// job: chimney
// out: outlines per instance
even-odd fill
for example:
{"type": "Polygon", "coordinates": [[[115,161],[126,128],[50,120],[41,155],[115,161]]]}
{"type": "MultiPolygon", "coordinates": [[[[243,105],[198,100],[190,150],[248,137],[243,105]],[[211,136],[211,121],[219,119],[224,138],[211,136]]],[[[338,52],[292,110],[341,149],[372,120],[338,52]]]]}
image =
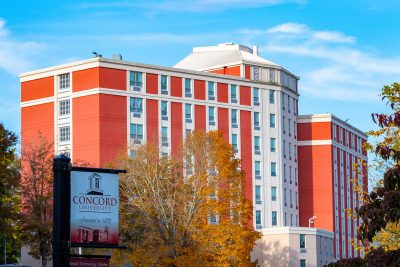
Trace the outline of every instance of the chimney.
{"type": "Polygon", "coordinates": [[[253,46],[253,54],[257,56],[258,56],[258,46],[253,46]]]}

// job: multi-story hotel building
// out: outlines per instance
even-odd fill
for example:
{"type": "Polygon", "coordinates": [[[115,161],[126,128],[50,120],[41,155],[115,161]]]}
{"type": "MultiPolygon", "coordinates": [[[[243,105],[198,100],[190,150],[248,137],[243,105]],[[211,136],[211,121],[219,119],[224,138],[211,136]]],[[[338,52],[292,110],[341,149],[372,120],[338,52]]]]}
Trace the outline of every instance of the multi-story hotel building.
{"type": "Polygon", "coordinates": [[[349,258],[361,255],[359,251],[355,251],[351,244],[352,239],[357,240],[357,228],[360,222],[350,217],[347,211],[362,206],[362,190],[368,191],[368,183],[366,166],[367,154],[363,146],[367,139],[367,135],[349,124],[330,114],[319,114],[317,115],[302,115],[298,117],[298,143],[299,165],[299,196],[301,200],[300,211],[300,226],[309,226],[309,218],[316,216],[313,227],[322,228],[334,232],[334,238],[335,258],[349,258]]]}
{"type": "Polygon", "coordinates": [[[233,145],[242,161],[242,168],[246,174],[245,194],[254,204],[254,227],[258,229],[274,226],[298,226],[297,158],[296,147],[297,85],[298,78],[282,67],[258,56],[257,51],[243,46],[228,43],[212,47],[195,48],[192,54],[172,68],[129,62],[118,59],[95,58],[21,74],[22,145],[32,139],[40,130],[54,145],[55,153],[67,153],[75,161],[82,160],[97,168],[114,159],[119,151],[130,144],[153,143],[162,147],[162,152],[174,154],[187,133],[197,129],[221,131],[226,139],[233,145]]]}
{"type": "MultiPolygon", "coordinates": [[[[323,139],[305,127],[297,125],[298,111],[298,77],[282,67],[259,56],[256,49],[230,43],[215,46],[194,48],[193,52],[172,68],[124,61],[119,55],[110,59],[98,57],[21,74],[21,117],[22,147],[36,138],[39,131],[52,143],[56,154],[64,153],[69,155],[73,161],[84,161],[95,167],[102,167],[130,145],[135,144],[153,143],[161,147],[162,153],[175,155],[187,133],[196,130],[219,130],[236,150],[246,176],[245,195],[254,203],[253,224],[257,230],[274,227],[294,227],[303,226],[310,216],[318,216],[314,226],[331,231],[342,230],[339,212],[334,212],[333,192],[340,189],[332,186],[332,200],[325,213],[318,213],[317,189],[318,184],[306,184],[309,180],[313,181],[316,174],[307,172],[320,159],[330,164],[339,153],[350,153],[351,148],[345,149],[343,143],[332,141],[339,137],[339,131],[335,138],[323,139]],[[340,150],[331,149],[332,156],[324,158],[309,158],[307,151],[314,151],[315,140],[318,144],[322,141],[334,143],[340,150]],[[310,191],[302,194],[298,192],[299,185],[305,184],[302,188],[310,191]],[[332,218],[337,215],[338,225],[332,218]],[[298,138],[301,145],[298,153],[298,138]],[[309,193],[315,194],[310,198],[309,193]]],[[[364,135],[347,124],[338,120],[335,124],[365,139],[364,135]]],[[[339,171],[341,166],[333,165],[331,171],[339,171]]],[[[334,180],[328,173],[322,179],[334,180]]],[[[345,199],[351,195],[343,188],[345,199]]],[[[356,158],[367,159],[360,152],[356,158]]],[[[338,198],[337,207],[345,202],[338,198]]],[[[336,257],[353,255],[338,253],[336,257]]],[[[321,194],[321,200],[329,196],[321,194]]],[[[349,170],[343,170],[345,177],[349,170]]],[[[351,162],[350,157],[342,158],[351,162]]],[[[345,240],[340,236],[339,243],[345,240]]],[[[301,117],[303,123],[308,120],[301,117]]],[[[353,224],[349,229],[355,229],[353,224]]]]}

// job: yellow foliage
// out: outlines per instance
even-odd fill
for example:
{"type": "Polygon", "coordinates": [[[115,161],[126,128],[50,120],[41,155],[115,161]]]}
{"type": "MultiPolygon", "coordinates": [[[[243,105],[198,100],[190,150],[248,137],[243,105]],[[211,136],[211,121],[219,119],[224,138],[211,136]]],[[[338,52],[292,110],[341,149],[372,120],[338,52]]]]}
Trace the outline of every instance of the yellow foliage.
{"type": "Polygon", "coordinates": [[[130,263],[139,266],[255,266],[250,260],[250,253],[257,239],[261,237],[260,233],[253,230],[251,223],[252,209],[251,202],[244,197],[244,175],[240,169],[240,161],[236,157],[231,145],[224,140],[219,132],[206,133],[199,131],[188,136],[178,156],[172,157],[162,156],[158,148],[150,145],[145,145],[134,148],[134,158],[123,156],[117,161],[117,166],[128,171],[121,179],[121,227],[124,243],[128,245],[128,250],[118,252],[117,261],[130,263]]]}
{"type": "Polygon", "coordinates": [[[373,240],[374,242],[378,242],[380,246],[381,246],[386,250],[396,250],[400,249],[400,222],[395,222],[397,223],[388,223],[386,227],[378,233],[376,235],[373,240]]]}

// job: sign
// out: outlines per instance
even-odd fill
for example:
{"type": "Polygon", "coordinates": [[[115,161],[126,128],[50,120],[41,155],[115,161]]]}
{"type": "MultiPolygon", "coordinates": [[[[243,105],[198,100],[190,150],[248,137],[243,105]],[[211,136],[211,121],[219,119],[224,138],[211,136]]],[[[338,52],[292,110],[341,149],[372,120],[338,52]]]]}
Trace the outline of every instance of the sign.
{"type": "Polygon", "coordinates": [[[109,259],[107,258],[71,258],[70,261],[70,267],[109,267],[109,259]]]}
{"type": "Polygon", "coordinates": [[[119,197],[118,174],[98,171],[73,171],[71,173],[71,190],[70,213],[70,239],[71,243],[102,245],[118,245],[119,237],[118,227],[119,223],[118,213],[119,207],[119,197]]]}

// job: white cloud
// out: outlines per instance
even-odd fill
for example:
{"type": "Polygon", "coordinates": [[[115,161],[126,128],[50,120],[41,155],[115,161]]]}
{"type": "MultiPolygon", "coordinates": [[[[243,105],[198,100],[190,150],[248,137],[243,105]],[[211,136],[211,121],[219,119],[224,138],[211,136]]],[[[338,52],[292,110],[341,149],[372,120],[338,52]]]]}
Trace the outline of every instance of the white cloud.
{"type": "Polygon", "coordinates": [[[317,31],[313,33],[313,39],[318,40],[330,42],[341,43],[353,43],[355,42],[355,38],[351,36],[347,36],[339,32],[333,31],[317,31]]]}
{"type": "Polygon", "coordinates": [[[36,42],[30,42],[18,41],[14,39],[6,27],[6,23],[4,19],[0,18],[0,68],[14,75],[16,75],[22,72],[27,70],[32,67],[32,62],[29,60],[33,54],[35,54],[43,45],[36,42]]]}
{"type": "Polygon", "coordinates": [[[308,32],[309,30],[307,26],[303,24],[293,23],[284,23],[271,28],[267,30],[267,32],[272,33],[289,33],[298,34],[308,32]]]}
{"type": "Polygon", "coordinates": [[[314,29],[304,24],[288,22],[266,29],[246,29],[238,31],[242,39],[251,44],[259,44],[259,51],[267,57],[278,53],[288,61],[299,67],[300,71],[300,93],[319,98],[329,98],[338,100],[364,102],[376,101],[382,85],[391,83],[397,80],[400,75],[400,55],[395,57],[386,57],[366,49],[367,45],[357,43],[355,37],[336,31],[314,29]]]}

